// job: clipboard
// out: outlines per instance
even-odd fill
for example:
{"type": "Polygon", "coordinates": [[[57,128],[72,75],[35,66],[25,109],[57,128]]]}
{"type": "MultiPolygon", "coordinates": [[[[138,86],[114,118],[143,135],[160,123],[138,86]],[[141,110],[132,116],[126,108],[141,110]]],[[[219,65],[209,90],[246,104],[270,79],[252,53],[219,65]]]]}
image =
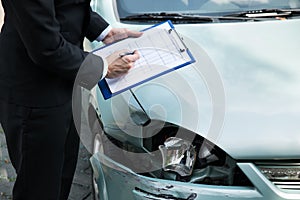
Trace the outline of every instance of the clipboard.
{"type": "Polygon", "coordinates": [[[139,85],[163,75],[195,62],[195,60],[189,49],[187,48],[182,39],[178,34],[170,20],[157,24],[143,30],[143,35],[138,38],[127,38],[123,40],[100,48],[93,51],[93,53],[102,57],[106,57],[116,51],[123,49],[128,49],[131,51],[138,50],[140,55],[140,59],[136,61],[134,66],[126,75],[113,79],[103,78],[98,84],[101,92],[105,100],[139,85]]]}

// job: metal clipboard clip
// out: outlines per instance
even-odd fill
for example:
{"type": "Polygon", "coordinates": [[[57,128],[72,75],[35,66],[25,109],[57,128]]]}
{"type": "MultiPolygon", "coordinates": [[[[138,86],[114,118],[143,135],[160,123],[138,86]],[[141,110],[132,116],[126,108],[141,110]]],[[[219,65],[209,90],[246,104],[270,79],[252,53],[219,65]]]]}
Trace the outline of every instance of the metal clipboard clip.
{"type": "Polygon", "coordinates": [[[169,34],[173,36],[171,38],[174,43],[174,45],[175,43],[177,47],[179,51],[179,52],[183,53],[184,52],[188,49],[186,45],[184,44],[183,39],[178,33],[175,29],[170,28],[168,31],[169,34]]]}

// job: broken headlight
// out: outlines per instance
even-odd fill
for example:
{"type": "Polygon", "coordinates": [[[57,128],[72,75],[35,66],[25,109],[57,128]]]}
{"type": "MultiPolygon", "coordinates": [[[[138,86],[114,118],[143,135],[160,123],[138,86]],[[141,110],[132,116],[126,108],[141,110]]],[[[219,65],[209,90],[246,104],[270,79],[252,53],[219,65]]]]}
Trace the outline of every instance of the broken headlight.
{"type": "Polygon", "coordinates": [[[164,143],[164,144],[159,146],[159,149],[161,152],[163,160],[163,167],[164,171],[171,171],[177,173],[181,176],[189,176],[192,174],[194,165],[196,160],[196,152],[195,148],[190,142],[183,139],[174,137],[169,137],[164,143]]]}
{"type": "Polygon", "coordinates": [[[151,137],[145,137],[143,141],[143,148],[147,150],[147,152],[155,152],[159,149],[162,159],[155,163],[160,167],[160,169],[142,174],[147,176],[161,179],[188,182],[196,184],[201,184],[233,186],[252,186],[252,184],[246,176],[237,165],[235,160],[229,156],[226,152],[213,143],[189,130],[177,126],[173,124],[167,123],[156,123],[153,122],[145,127],[148,129],[144,129],[144,135],[154,135],[151,137]],[[158,132],[156,128],[157,124],[161,124],[158,132]]]}

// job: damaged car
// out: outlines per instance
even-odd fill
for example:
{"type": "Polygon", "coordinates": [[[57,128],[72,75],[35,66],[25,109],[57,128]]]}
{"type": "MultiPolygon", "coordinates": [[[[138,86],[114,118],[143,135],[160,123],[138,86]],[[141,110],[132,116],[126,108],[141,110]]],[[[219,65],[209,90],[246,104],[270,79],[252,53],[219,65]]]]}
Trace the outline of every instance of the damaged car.
{"type": "MultiPolygon", "coordinates": [[[[130,0],[92,0],[92,7],[115,27],[123,27],[135,30],[142,30],[154,24],[170,20],[195,58],[196,62],[137,86],[105,100],[98,86],[93,91],[92,103],[89,108],[89,125],[93,133],[91,145],[94,190],[96,199],[107,200],[162,200],[166,199],[181,200],[300,200],[300,64],[300,0],[156,0],[152,1],[130,0]]],[[[92,48],[97,49],[99,44],[91,44],[92,48]]]]}

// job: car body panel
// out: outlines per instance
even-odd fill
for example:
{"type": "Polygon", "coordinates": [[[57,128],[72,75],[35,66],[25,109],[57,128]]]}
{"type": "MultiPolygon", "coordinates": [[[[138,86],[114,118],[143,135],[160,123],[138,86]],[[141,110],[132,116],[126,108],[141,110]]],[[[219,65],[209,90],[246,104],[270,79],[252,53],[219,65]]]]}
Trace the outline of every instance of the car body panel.
{"type": "MultiPolygon", "coordinates": [[[[135,92],[138,98],[146,111],[157,104],[164,105],[165,112],[163,116],[152,116],[156,118],[164,118],[168,117],[167,121],[178,124],[195,132],[209,139],[235,158],[239,159],[288,158],[300,158],[300,111],[300,94],[296,91],[300,91],[299,66],[300,38],[296,35],[300,34],[300,20],[287,20],[285,21],[272,21],[260,22],[193,25],[174,25],[177,31],[188,39],[192,38],[199,46],[194,48],[199,59],[198,64],[185,67],[171,74],[164,76],[135,88],[134,91],[146,90],[148,92],[135,92]],[[225,98],[225,114],[224,123],[218,136],[209,137],[209,127],[212,119],[214,102],[209,85],[210,74],[217,76],[222,80],[225,98]],[[203,63],[212,61],[216,72],[193,69],[202,67],[201,62],[207,58],[197,52],[201,51],[211,59],[203,63]],[[194,97],[199,100],[186,100],[185,95],[188,86],[194,91],[194,97]],[[158,98],[171,91],[176,94],[173,99],[173,103],[170,103],[170,98],[158,98]],[[184,87],[175,81],[181,77],[189,85],[184,87]],[[198,118],[193,111],[196,105],[200,111],[198,118]],[[180,110],[173,109],[172,104],[181,106],[180,110]],[[177,117],[183,115],[182,111],[187,113],[184,119],[177,117]],[[159,85],[167,86],[172,89],[164,89],[159,85]],[[198,120],[195,123],[195,116],[198,120]]],[[[218,90],[223,89],[220,84],[218,90]]],[[[114,99],[124,97],[115,97],[114,99]]]]}
{"type": "Polygon", "coordinates": [[[239,163],[239,165],[244,172],[250,177],[255,187],[225,186],[219,186],[200,184],[185,183],[183,182],[158,179],[146,177],[135,173],[131,170],[98,152],[92,156],[91,161],[94,170],[103,172],[100,183],[98,187],[101,192],[105,187],[105,195],[104,199],[127,199],[146,200],[150,199],[161,200],[166,199],[181,200],[185,199],[190,200],[199,200],[203,199],[208,200],[224,199],[229,200],[238,200],[242,199],[253,200],[296,200],[300,199],[300,194],[283,192],[266,179],[254,165],[250,163],[239,163]]]}
{"type": "MultiPolygon", "coordinates": [[[[153,199],[160,200],[164,199],[217,200],[224,199],[231,200],[296,200],[300,199],[299,192],[300,182],[287,182],[287,184],[295,184],[296,190],[282,190],[264,176],[259,168],[259,162],[265,161],[267,165],[278,167],[300,166],[300,92],[300,56],[300,19],[283,20],[274,18],[270,20],[257,21],[245,21],[224,23],[174,24],[175,28],[196,59],[195,63],[184,67],[142,84],[105,101],[100,91],[96,90],[96,97],[100,111],[105,133],[117,140],[124,143],[128,142],[137,146],[143,146],[143,135],[141,127],[150,120],[159,120],[170,123],[191,131],[211,141],[236,161],[238,166],[254,186],[227,186],[200,184],[152,178],[137,173],[97,151],[92,156],[91,161],[101,199],[134,199],[138,200],[153,199]]],[[[122,23],[119,19],[116,10],[116,0],[108,1],[101,0],[93,2],[92,7],[111,23],[112,27],[123,27],[133,30],[143,30],[151,25],[143,23],[122,23]]],[[[91,47],[96,48],[100,45],[93,43],[91,47]]]]}

